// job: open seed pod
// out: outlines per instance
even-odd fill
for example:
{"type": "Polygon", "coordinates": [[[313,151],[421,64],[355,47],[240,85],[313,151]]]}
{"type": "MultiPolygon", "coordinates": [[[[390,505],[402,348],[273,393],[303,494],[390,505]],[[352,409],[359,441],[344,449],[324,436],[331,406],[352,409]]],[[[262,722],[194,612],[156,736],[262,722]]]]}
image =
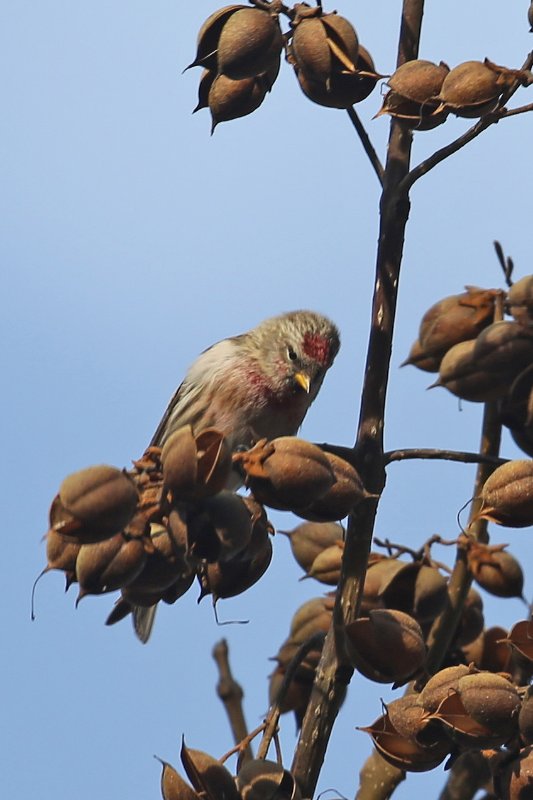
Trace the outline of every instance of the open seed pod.
{"type": "Polygon", "coordinates": [[[441,361],[441,357],[428,354],[422,347],[422,346],[418,338],[413,344],[410,349],[407,359],[404,360],[400,366],[412,365],[423,371],[433,373],[439,371],[441,361]]]}
{"type": "Polygon", "coordinates": [[[300,606],[295,613],[292,618],[290,626],[290,640],[297,645],[302,644],[317,633],[327,633],[331,624],[332,614],[334,603],[334,597],[330,596],[311,598],[300,606]]]}
{"type": "MultiPolygon", "coordinates": [[[[303,670],[298,670],[294,677],[290,682],[282,698],[280,696],[280,690],[285,678],[286,670],[286,666],[278,666],[269,677],[269,702],[271,706],[275,702],[279,704],[280,713],[294,712],[297,727],[300,728],[308,706],[315,674],[314,670],[304,675],[303,670]]],[[[308,655],[316,655],[316,664],[320,658],[320,652],[316,653],[314,651],[308,655]]]]}
{"type": "Polygon", "coordinates": [[[466,663],[474,663],[478,669],[493,672],[512,672],[512,667],[511,663],[512,657],[512,651],[504,640],[506,640],[508,635],[506,630],[498,626],[494,626],[483,631],[477,639],[470,643],[462,647],[466,663]]]}
{"type": "Polygon", "coordinates": [[[527,660],[533,662],[533,619],[519,621],[511,628],[507,642],[511,647],[527,660]]]}
{"type": "MultiPolygon", "coordinates": [[[[220,122],[228,121],[246,116],[252,113],[261,105],[276,79],[280,69],[280,60],[279,55],[277,60],[271,65],[267,71],[253,77],[236,80],[221,74],[214,76],[208,86],[207,100],[206,104],[210,109],[212,120],[211,134],[220,122]]],[[[202,105],[205,88],[201,83],[199,93],[200,99],[195,111],[202,105]]],[[[208,81],[209,77],[202,80],[208,81]]]]}
{"type": "Polygon", "coordinates": [[[103,465],[86,468],[67,476],[62,483],[58,494],[52,503],[50,511],[50,528],[81,543],[97,542],[110,537],[124,528],[134,516],[139,497],[134,482],[127,473],[111,466],[103,465]]]}
{"type": "Polygon", "coordinates": [[[504,550],[502,546],[490,546],[475,542],[468,552],[468,564],[477,583],[488,592],[499,597],[523,597],[524,574],[519,562],[509,553],[504,550]]]}
{"type": "Polygon", "coordinates": [[[182,763],[188,777],[195,790],[200,793],[208,800],[219,800],[223,798],[227,800],[242,800],[231,773],[216,759],[205,752],[188,748],[183,740],[180,754],[182,763]]]}
{"type": "Polygon", "coordinates": [[[217,51],[217,66],[218,72],[234,80],[240,80],[254,77],[271,69],[274,63],[279,63],[283,43],[283,39],[279,24],[278,16],[262,9],[245,7],[230,15],[221,30],[217,51]]]}
{"type": "Polygon", "coordinates": [[[351,24],[343,17],[335,13],[323,14],[320,7],[311,8],[302,3],[295,6],[296,14],[292,22],[293,32],[291,48],[291,55],[299,72],[303,72],[308,79],[328,87],[334,74],[356,73],[359,48],[357,33],[351,24]]]}
{"type": "Polygon", "coordinates": [[[161,777],[160,787],[163,800],[199,800],[199,795],[192,788],[169,763],[158,759],[163,766],[161,777]]]}
{"type": "Polygon", "coordinates": [[[518,722],[521,739],[527,745],[533,744],[533,692],[530,686],[523,697],[518,719],[518,722]]]}
{"type": "Polygon", "coordinates": [[[194,436],[191,426],[187,425],[177,430],[167,439],[161,453],[164,484],[170,491],[174,501],[197,500],[217,493],[225,487],[230,477],[231,467],[231,454],[225,438],[220,432],[211,427],[194,436]]]}
{"type": "Polygon", "coordinates": [[[151,543],[143,569],[123,590],[124,596],[127,590],[129,598],[134,594],[145,594],[160,593],[174,584],[182,577],[188,579],[191,573],[191,569],[182,551],[177,548],[164,526],[153,525],[150,537],[151,543]]]}
{"type": "Polygon", "coordinates": [[[75,576],[75,571],[77,556],[82,545],[80,543],[71,541],[66,538],[51,528],[46,535],[46,548],[47,562],[46,571],[53,570],[60,570],[75,576]]]}
{"type": "Polygon", "coordinates": [[[398,732],[392,723],[387,709],[384,714],[371,725],[360,729],[370,735],[379,754],[389,763],[401,770],[413,772],[422,772],[431,770],[438,766],[446,757],[449,753],[451,748],[450,743],[444,736],[437,740],[430,746],[424,746],[418,743],[415,737],[405,737],[398,732]]]}
{"type": "Polygon", "coordinates": [[[187,521],[188,539],[190,551],[195,557],[212,562],[220,560],[229,560],[245,548],[250,541],[252,530],[252,519],[249,511],[242,497],[232,492],[226,490],[206,499],[189,510],[187,521]]]}
{"type": "Polygon", "coordinates": [[[443,61],[438,65],[430,61],[419,59],[404,62],[393,74],[387,82],[390,88],[407,100],[423,105],[428,103],[434,106],[438,105],[438,100],[435,99],[439,94],[443,81],[449,72],[449,68],[443,61]]]}
{"type": "Polygon", "coordinates": [[[523,325],[528,326],[533,325],[533,275],[527,275],[512,285],[508,291],[507,296],[507,306],[509,311],[516,321],[523,325]]]}
{"type": "Polygon", "coordinates": [[[355,72],[350,72],[346,70],[339,72],[333,71],[328,84],[311,77],[297,66],[295,59],[289,54],[289,61],[293,64],[296,76],[303,92],[309,99],[318,104],[329,108],[346,109],[357,103],[361,102],[368,97],[375,87],[381,75],[376,72],[373,60],[369,52],[360,44],[359,46],[355,72]]]}
{"type": "Polygon", "coordinates": [[[420,702],[425,710],[430,713],[436,712],[442,701],[453,691],[457,691],[458,682],[462,677],[479,671],[465,665],[458,665],[445,668],[434,674],[427,682],[421,692],[419,698],[420,702]]]}
{"type": "Polygon", "coordinates": [[[447,582],[437,568],[418,562],[409,563],[399,562],[402,568],[396,571],[383,581],[379,593],[385,606],[403,611],[413,616],[420,622],[432,621],[443,609],[447,602],[448,595],[447,588],[447,582]]]}
{"type": "Polygon", "coordinates": [[[533,455],[533,364],[521,371],[512,384],[508,392],[501,400],[499,404],[500,419],[503,425],[508,427],[517,445],[529,455],[533,455]]]}
{"type": "Polygon", "coordinates": [[[338,542],[325,549],[316,557],[305,577],[313,578],[324,584],[336,586],[340,578],[341,567],[344,548],[344,542],[338,542]]]}
{"type": "Polygon", "coordinates": [[[404,122],[407,127],[421,131],[431,130],[444,122],[448,114],[446,108],[441,105],[436,105],[429,103],[421,104],[407,99],[398,93],[391,89],[385,96],[381,108],[375,116],[375,118],[386,114],[404,122]]]}
{"type": "Polygon", "coordinates": [[[249,9],[249,6],[241,4],[231,4],[217,10],[206,19],[199,31],[197,41],[197,52],[194,60],[187,69],[196,66],[202,66],[207,69],[217,71],[217,53],[219,40],[223,27],[233,14],[242,9],[249,9]]]}
{"type": "Polygon", "coordinates": [[[252,759],[243,764],[236,777],[236,784],[241,794],[242,800],[268,800],[268,798],[276,798],[276,800],[299,800],[302,796],[294,778],[289,771],[276,762],[260,759],[252,759]]]}
{"type": "Polygon", "coordinates": [[[363,500],[371,496],[366,491],[357,470],[347,461],[332,453],[324,452],[325,457],[329,461],[335,480],[334,484],[318,499],[304,509],[297,512],[298,516],[311,520],[321,522],[333,522],[344,518],[363,500]]]}
{"type": "Polygon", "coordinates": [[[533,525],[533,460],[512,460],[495,469],[483,486],[481,493],[482,506],[476,517],[510,527],[525,527],[533,525]]]}
{"type": "Polygon", "coordinates": [[[422,669],[425,661],[426,649],[421,629],[417,622],[411,617],[403,612],[389,609],[377,609],[369,612],[369,618],[360,618],[348,624],[345,629],[346,651],[352,663],[365,677],[380,683],[393,683],[400,685],[406,682],[422,669]],[[390,653],[394,653],[393,660],[390,653]]]}
{"type": "Polygon", "coordinates": [[[242,467],[246,475],[245,483],[251,490],[258,501],[268,506],[282,510],[297,510],[307,507],[326,493],[336,480],[328,458],[319,447],[296,437],[280,437],[269,442],[265,439],[261,440],[250,450],[244,453],[235,453],[233,457],[235,462],[242,467]]]}

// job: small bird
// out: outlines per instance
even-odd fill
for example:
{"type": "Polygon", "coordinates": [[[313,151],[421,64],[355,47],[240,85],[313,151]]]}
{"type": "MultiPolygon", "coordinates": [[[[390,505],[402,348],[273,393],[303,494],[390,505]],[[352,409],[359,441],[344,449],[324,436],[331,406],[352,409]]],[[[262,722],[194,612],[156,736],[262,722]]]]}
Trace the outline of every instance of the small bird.
{"type": "MultiPolygon", "coordinates": [[[[249,447],[262,438],[272,439],[296,434],[323,381],[326,372],[332,364],[340,346],[339,332],[331,320],[315,312],[300,309],[267,319],[246,333],[220,341],[203,352],[192,365],[173,396],[151,441],[151,445],[162,447],[171,434],[188,423],[196,434],[208,427],[214,427],[224,434],[232,451],[249,447]]],[[[153,623],[156,606],[133,608],[133,621],[136,634],[143,643],[148,640],[153,623]]],[[[241,481],[234,475],[230,488],[236,489],[241,481]]]]}

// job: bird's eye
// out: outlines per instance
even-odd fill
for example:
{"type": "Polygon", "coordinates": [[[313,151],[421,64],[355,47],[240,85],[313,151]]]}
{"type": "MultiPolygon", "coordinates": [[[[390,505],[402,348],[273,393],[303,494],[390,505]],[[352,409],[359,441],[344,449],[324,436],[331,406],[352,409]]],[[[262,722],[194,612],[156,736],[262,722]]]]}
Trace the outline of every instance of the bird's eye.
{"type": "Polygon", "coordinates": [[[290,344],[287,349],[287,353],[290,360],[295,361],[297,358],[297,354],[290,344]]]}

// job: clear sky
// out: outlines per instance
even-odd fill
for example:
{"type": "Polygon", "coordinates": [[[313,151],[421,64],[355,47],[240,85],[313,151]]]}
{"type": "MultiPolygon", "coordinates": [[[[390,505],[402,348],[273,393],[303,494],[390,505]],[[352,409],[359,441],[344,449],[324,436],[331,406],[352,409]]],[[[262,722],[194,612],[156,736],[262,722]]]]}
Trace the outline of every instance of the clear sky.
{"type": "MultiPolygon", "coordinates": [[[[194,57],[196,33],[217,2],[20,0],[2,6],[0,32],[2,120],[0,127],[0,256],[2,268],[3,481],[4,539],[1,611],[5,652],[0,665],[4,743],[0,784],[5,796],[26,800],[157,798],[160,771],[152,753],[178,765],[180,740],[218,756],[232,746],[226,719],[215,694],[216,672],[209,651],[222,635],[229,640],[233,668],[246,693],[245,706],[250,728],[259,722],[267,706],[267,677],[296,607],[324,589],[312,581],[301,583],[285,537],[275,537],[275,559],[266,576],[248,593],[219,605],[221,621],[249,619],[249,624],[217,627],[208,599],[197,606],[196,586],[174,606],[162,608],[152,640],[145,648],[136,641],[129,623],[104,627],[114,597],[86,598],[75,611],[75,588],[65,595],[60,574],[45,575],[36,590],[36,621],[30,622],[30,586],[45,562],[43,539],[49,504],[65,474],[96,462],[126,466],[144,450],[173,391],[196,354],[214,341],[245,330],[267,316],[295,308],[314,308],[334,318],[342,332],[343,348],[301,431],[304,438],[349,444],[353,440],[364,364],[377,235],[378,184],[345,113],[316,107],[303,97],[287,63],[262,107],[250,117],[219,126],[212,138],[207,110],[193,116],[200,70],[181,71],[194,57]]],[[[515,261],[517,278],[531,270],[531,116],[501,122],[414,187],[405,253],[386,431],[386,448],[421,446],[474,450],[478,446],[481,406],[459,402],[444,390],[424,391],[432,378],[411,368],[400,369],[424,311],[440,297],[460,292],[464,284],[500,286],[503,280],[491,244],[496,237],[515,261]]],[[[526,17],[528,3],[428,2],[420,56],[452,65],[486,57],[517,68],[532,45],[526,17]]],[[[460,464],[392,465],[376,528],[380,535],[416,547],[433,534],[457,535],[456,511],[470,498],[474,469],[460,464]]],[[[371,723],[394,692],[355,676],[333,736],[319,785],[353,797],[359,768],[371,748],[367,737],[354,728],[371,723]]],[[[400,1],[341,0],[332,7],[349,17],[382,73],[394,71],[400,1]]],[[[415,163],[467,129],[469,122],[452,118],[438,130],[415,135],[415,163]]],[[[380,106],[379,88],[358,109],[382,157],[388,131],[387,119],[370,120],[380,106]]],[[[484,595],[488,623],[508,625],[526,615],[519,600],[495,601],[484,595]]],[[[529,530],[514,530],[492,529],[493,541],[506,542],[527,568],[529,530]]],[[[436,795],[442,769],[412,777],[396,792],[399,800],[421,790],[436,795]]],[[[295,737],[293,719],[283,718],[282,741],[286,764],[290,764],[295,737]]],[[[291,515],[271,514],[276,527],[286,530],[298,523],[291,515]]],[[[510,458],[519,454],[506,435],[502,452],[510,458]]]]}

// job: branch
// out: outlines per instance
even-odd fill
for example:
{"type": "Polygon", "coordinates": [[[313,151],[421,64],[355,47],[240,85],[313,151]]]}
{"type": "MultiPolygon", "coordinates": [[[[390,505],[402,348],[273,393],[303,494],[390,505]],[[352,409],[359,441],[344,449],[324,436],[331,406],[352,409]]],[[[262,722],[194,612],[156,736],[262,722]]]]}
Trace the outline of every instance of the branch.
{"type": "Polygon", "coordinates": [[[380,183],[383,187],[384,175],[384,168],[361,121],[353,106],[346,109],[349,117],[356,130],[365,151],[377,176],[380,183]]]}
{"type": "Polygon", "coordinates": [[[472,800],[478,791],[483,788],[490,782],[491,776],[487,760],[480,751],[471,750],[460,755],[451,768],[445,787],[439,796],[439,800],[472,800]]]}
{"type": "MultiPolygon", "coordinates": [[[[399,278],[405,233],[410,207],[406,192],[400,190],[400,183],[408,173],[413,133],[400,122],[392,120],[380,206],[380,225],[370,335],[354,456],[363,482],[369,491],[379,496],[385,484],[385,473],[383,461],[383,434],[385,403],[389,373],[399,278]]],[[[299,785],[303,796],[309,797],[313,795],[335,721],[354,670],[344,652],[340,621],[345,624],[356,618],[360,604],[378,504],[376,499],[370,499],[357,507],[349,517],[340,580],[338,586],[332,624],[327,635],[308,706],[303,722],[291,770],[299,785]]],[[[423,0],[403,0],[398,57],[398,65],[417,57],[424,4],[423,0]]]]}
{"type": "MultiPolygon", "coordinates": [[[[228,657],[228,647],[227,640],[223,639],[213,647],[212,654],[219,671],[219,680],[217,684],[217,693],[223,704],[232,730],[234,742],[238,745],[248,738],[248,731],[242,706],[243,692],[242,688],[235,680],[232,675],[228,657]]],[[[253,754],[249,742],[243,750],[242,761],[246,761],[253,758],[253,754]]]]}
{"type": "Polygon", "coordinates": [[[384,760],[375,749],[365,762],[359,774],[360,782],[360,787],[356,795],[355,800],[387,800],[393,793],[397,787],[406,777],[405,772],[393,766],[384,760]]]}
{"type": "MultiPolygon", "coordinates": [[[[479,119],[477,123],[462,135],[452,142],[439,150],[411,170],[407,176],[403,179],[400,188],[407,194],[414,183],[420,178],[444,160],[464,147],[490,126],[497,123],[502,119],[513,114],[505,109],[505,105],[518,89],[520,85],[518,79],[502,96],[494,110],[479,119]]],[[[528,56],[521,69],[528,70],[533,66],[533,50],[528,56]]],[[[527,106],[522,108],[529,110],[527,106]]]]}
{"type": "Polygon", "coordinates": [[[507,459],[479,453],[459,451],[425,448],[411,448],[389,451],[384,453],[384,461],[386,465],[394,462],[411,459],[444,460],[469,464],[477,463],[482,464],[487,464],[495,467],[507,462],[507,459]]]}

